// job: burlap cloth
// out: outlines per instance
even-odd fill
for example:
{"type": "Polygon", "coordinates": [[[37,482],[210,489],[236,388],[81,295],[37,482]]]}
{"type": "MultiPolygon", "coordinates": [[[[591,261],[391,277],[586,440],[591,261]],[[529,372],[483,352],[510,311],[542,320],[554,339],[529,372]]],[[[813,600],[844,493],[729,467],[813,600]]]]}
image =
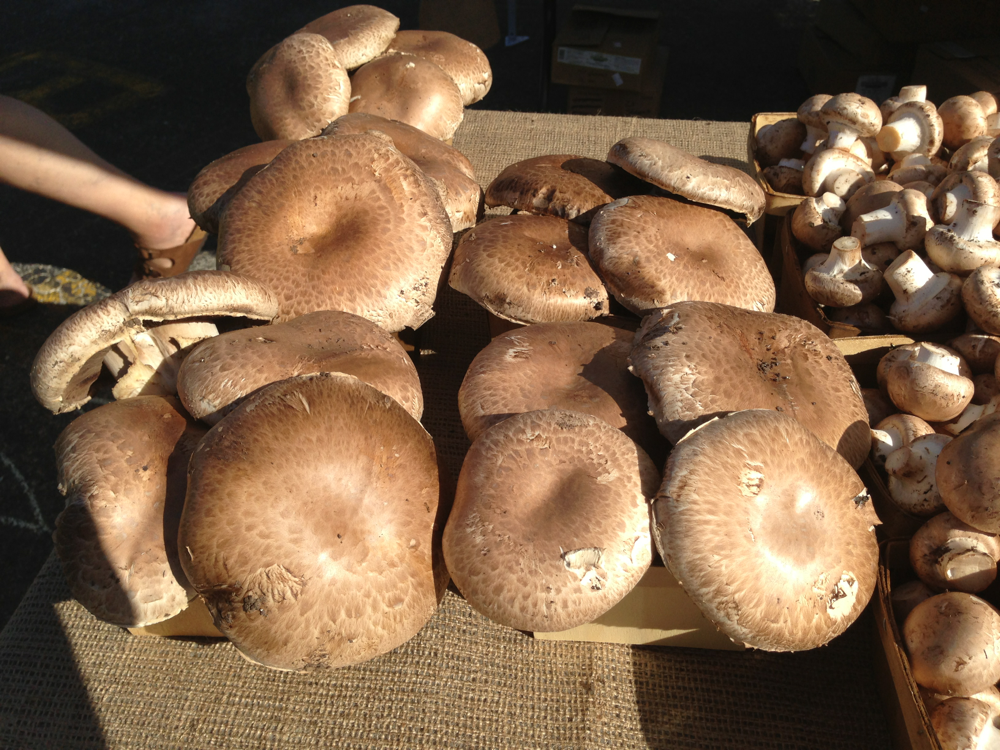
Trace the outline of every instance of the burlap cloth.
{"type": "MultiPolygon", "coordinates": [[[[96,621],[70,598],[57,562],[51,557],[0,637],[0,744],[10,748],[89,747],[385,747],[580,748],[603,747],[714,748],[884,748],[890,744],[874,681],[869,614],[829,647],[796,655],[538,641],[489,622],[450,591],[437,614],[418,636],[392,653],[357,667],[305,675],[279,673],[250,665],[227,643],[133,637],[121,629],[96,621]]],[[[743,166],[748,124],[568,116],[470,111],[454,142],[472,161],[484,187],[505,165],[532,155],[574,153],[603,159],[610,145],[629,134],[661,138],[691,152],[743,166]]],[[[486,313],[466,298],[446,288],[438,299],[438,314],[422,331],[420,369],[426,398],[425,424],[455,476],[468,446],[458,416],[455,394],[469,362],[488,340],[486,313]]]]}

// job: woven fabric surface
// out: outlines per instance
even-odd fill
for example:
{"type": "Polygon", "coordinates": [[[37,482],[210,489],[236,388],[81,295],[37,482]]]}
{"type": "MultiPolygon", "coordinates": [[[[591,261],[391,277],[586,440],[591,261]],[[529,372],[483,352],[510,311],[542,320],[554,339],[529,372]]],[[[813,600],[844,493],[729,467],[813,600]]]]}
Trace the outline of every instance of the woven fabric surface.
{"type": "MultiPolygon", "coordinates": [[[[0,746],[15,748],[387,747],[482,748],[884,748],[890,745],[873,676],[871,626],[868,614],[828,647],[795,655],[540,641],[487,621],[450,590],[435,617],[415,638],[390,654],[351,668],[300,675],[272,671],[249,664],[227,642],[136,637],[94,619],[71,599],[56,560],[51,557],[0,637],[0,746]]],[[[471,158],[482,186],[513,161],[550,152],[603,158],[614,141],[631,134],[665,139],[691,152],[742,167],[748,125],[469,111],[454,144],[471,158]]],[[[463,296],[444,288],[436,304],[437,314],[419,333],[419,369],[425,392],[425,422],[449,471],[456,476],[468,444],[457,415],[456,392],[469,362],[488,341],[486,312],[463,296]]]]}

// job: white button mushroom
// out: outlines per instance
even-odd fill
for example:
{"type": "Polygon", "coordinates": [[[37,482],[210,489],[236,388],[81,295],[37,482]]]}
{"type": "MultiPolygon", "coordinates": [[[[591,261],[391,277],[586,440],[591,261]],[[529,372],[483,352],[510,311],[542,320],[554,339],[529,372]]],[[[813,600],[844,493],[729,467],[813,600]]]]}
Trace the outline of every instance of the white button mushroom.
{"type": "Polygon", "coordinates": [[[913,570],[924,583],[937,590],[952,590],[976,593],[985,590],[997,577],[997,561],[1000,557],[1000,537],[992,533],[981,531],[959,520],[951,512],[942,512],[930,519],[914,533],[910,540],[909,555],[913,570]]]}
{"type": "Polygon", "coordinates": [[[966,697],[987,689],[1000,679],[1000,614],[990,605],[976,596],[961,592],[946,592],[930,598],[915,607],[904,623],[903,635],[910,657],[913,676],[917,683],[942,695],[966,697]]]}
{"type": "Polygon", "coordinates": [[[962,280],[956,275],[945,272],[934,273],[911,249],[900,254],[886,270],[884,278],[896,298],[890,308],[890,319],[897,329],[905,332],[916,333],[931,331],[942,327],[956,317],[962,310],[961,288],[962,280]]]}
{"type": "Polygon", "coordinates": [[[871,301],[878,295],[882,287],[882,274],[864,261],[859,241],[853,237],[842,237],[833,242],[829,255],[823,262],[807,271],[804,276],[804,285],[810,296],[819,304],[835,307],[847,307],[871,301]]]}
{"type": "Polygon", "coordinates": [[[890,497],[896,506],[909,513],[920,516],[930,516],[940,513],[945,507],[935,483],[935,467],[941,452],[945,445],[952,440],[951,436],[932,433],[920,436],[888,455],[885,462],[885,468],[888,475],[888,488],[890,497]]]}
{"type": "Polygon", "coordinates": [[[947,421],[959,415],[971,401],[974,385],[971,380],[960,373],[960,358],[943,347],[926,341],[915,346],[908,356],[895,361],[886,373],[886,384],[889,396],[899,409],[931,422],[947,421]]]}

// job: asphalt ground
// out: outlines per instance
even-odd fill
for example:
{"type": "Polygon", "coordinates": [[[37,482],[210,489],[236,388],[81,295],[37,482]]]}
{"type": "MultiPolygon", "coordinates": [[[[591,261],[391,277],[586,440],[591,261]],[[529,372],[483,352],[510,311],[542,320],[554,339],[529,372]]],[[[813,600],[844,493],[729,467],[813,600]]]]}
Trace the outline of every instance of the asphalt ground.
{"type": "MultiPolygon", "coordinates": [[[[293,5],[266,0],[171,1],[7,0],[0,7],[0,92],[22,99],[57,118],[97,153],[144,182],[167,190],[184,191],[201,167],[220,156],[257,140],[250,123],[244,78],[255,61],[268,48],[309,21],[347,3],[300,2],[293,5]]],[[[30,393],[29,372],[36,351],[60,322],[82,305],[127,283],[135,254],[125,230],[84,212],[0,185],[0,246],[34,286],[42,303],[29,312],[0,322],[0,566],[6,584],[0,588],[0,627],[5,623],[52,548],[51,531],[64,502],[57,487],[53,442],[78,413],[55,417],[38,405],[30,393]]],[[[619,4],[661,10],[661,42],[671,49],[660,117],[747,121],[755,111],[793,111],[809,93],[795,68],[795,47],[815,3],[811,0],[700,0],[696,2],[640,2],[619,4]]],[[[564,111],[567,90],[556,85],[546,92],[542,82],[543,3],[524,0],[516,4],[518,34],[529,40],[507,48],[503,41],[487,50],[495,76],[492,91],[478,107],[497,110],[564,111]]],[[[385,1],[380,5],[401,18],[401,28],[418,28],[418,2],[385,1]]],[[[507,32],[507,3],[495,0],[500,34],[507,32]]],[[[570,2],[556,3],[557,26],[568,17],[570,2]]],[[[110,397],[105,388],[87,409],[110,397]]]]}

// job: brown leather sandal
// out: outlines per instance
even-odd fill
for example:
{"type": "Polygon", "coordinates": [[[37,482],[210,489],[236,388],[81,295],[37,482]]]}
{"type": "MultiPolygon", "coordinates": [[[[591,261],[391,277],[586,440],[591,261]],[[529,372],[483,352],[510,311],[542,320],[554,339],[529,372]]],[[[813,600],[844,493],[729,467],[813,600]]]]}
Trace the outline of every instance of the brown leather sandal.
{"type": "Polygon", "coordinates": [[[204,244],[207,238],[207,232],[196,226],[184,244],[171,248],[156,250],[146,248],[136,245],[140,257],[135,267],[134,278],[165,278],[175,276],[186,271],[192,261],[204,244]]]}

